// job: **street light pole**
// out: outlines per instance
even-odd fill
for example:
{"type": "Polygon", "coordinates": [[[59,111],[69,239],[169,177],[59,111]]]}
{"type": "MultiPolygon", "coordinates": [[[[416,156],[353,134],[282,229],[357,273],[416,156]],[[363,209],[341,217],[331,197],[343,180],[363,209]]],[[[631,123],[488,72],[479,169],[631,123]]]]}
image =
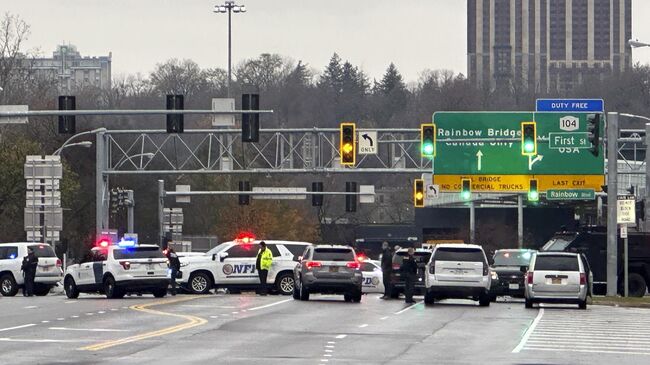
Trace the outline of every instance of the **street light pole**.
{"type": "Polygon", "coordinates": [[[232,53],[231,30],[231,26],[232,12],[237,13],[243,13],[247,11],[245,5],[236,5],[234,0],[226,0],[224,5],[219,5],[215,6],[213,12],[218,13],[228,13],[228,69],[227,92],[227,96],[230,97],[231,93],[231,79],[232,81],[231,72],[231,57],[232,53]]]}

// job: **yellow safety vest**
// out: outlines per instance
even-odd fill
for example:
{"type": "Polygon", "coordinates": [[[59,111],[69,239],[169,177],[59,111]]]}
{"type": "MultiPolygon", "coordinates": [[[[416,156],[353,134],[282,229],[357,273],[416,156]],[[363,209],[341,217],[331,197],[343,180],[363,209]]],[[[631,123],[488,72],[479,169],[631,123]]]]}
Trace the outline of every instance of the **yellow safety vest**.
{"type": "Polygon", "coordinates": [[[261,270],[268,270],[271,268],[273,257],[271,252],[267,247],[263,253],[260,248],[257,255],[259,257],[261,254],[260,265],[261,270]]]}

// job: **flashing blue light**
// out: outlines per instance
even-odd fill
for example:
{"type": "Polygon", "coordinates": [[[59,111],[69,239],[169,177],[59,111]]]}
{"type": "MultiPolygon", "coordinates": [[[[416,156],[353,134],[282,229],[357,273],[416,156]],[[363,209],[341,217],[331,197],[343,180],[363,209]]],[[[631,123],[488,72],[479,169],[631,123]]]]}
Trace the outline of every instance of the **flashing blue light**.
{"type": "Polygon", "coordinates": [[[16,257],[16,255],[15,254],[11,254],[9,257],[9,259],[15,259],[16,257]]]}
{"type": "Polygon", "coordinates": [[[135,240],[128,240],[122,239],[118,242],[118,246],[121,247],[135,247],[137,244],[135,240]]]}
{"type": "Polygon", "coordinates": [[[531,253],[529,252],[524,252],[522,255],[523,258],[528,259],[531,257],[531,253]]]}

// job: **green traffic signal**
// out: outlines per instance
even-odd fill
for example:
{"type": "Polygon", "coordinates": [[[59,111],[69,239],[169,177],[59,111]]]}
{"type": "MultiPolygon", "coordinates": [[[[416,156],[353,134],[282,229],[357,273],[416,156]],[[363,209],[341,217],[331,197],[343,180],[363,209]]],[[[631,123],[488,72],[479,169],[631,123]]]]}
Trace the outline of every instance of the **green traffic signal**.
{"type": "Polygon", "coordinates": [[[426,155],[433,155],[434,149],[433,144],[428,143],[423,145],[423,154],[426,155]]]}
{"type": "Polygon", "coordinates": [[[436,156],[435,143],[435,124],[421,124],[421,151],[422,157],[432,158],[436,156]]]}
{"type": "Polygon", "coordinates": [[[531,179],[530,181],[528,195],[528,200],[534,202],[539,201],[538,180],[536,179],[531,179]]]}
{"type": "Polygon", "coordinates": [[[537,141],[536,126],[536,122],[522,122],[521,125],[521,135],[522,151],[522,155],[527,156],[533,156],[537,154],[537,141]]]}
{"type": "Polygon", "coordinates": [[[462,179],[461,182],[461,198],[464,200],[470,200],[471,196],[471,180],[469,179],[462,179]]]}

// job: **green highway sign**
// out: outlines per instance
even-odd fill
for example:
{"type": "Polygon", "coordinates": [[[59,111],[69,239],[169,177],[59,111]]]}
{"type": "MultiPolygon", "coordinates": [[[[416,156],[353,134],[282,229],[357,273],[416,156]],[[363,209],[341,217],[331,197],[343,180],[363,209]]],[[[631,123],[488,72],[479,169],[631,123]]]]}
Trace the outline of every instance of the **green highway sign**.
{"type": "Polygon", "coordinates": [[[591,189],[584,189],[562,190],[554,189],[552,190],[548,190],[546,194],[546,199],[549,200],[595,200],[595,191],[591,189]]]}
{"type": "MultiPolygon", "coordinates": [[[[433,115],[433,122],[436,127],[436,156],[434,160],[434,175],[604,175],[604,151],[602,142],[600,143],[598,157],[589,152],[590,143],[587,136],[587,113],[557,112],[438,112],[433,115]],[[534,156],[522,156],[521,138],[522,134],[521,122],[536,122],[537,150],[534,156]]],[[[604,135],[604,120],[601,120],[601,142],[604,135]]]]}

